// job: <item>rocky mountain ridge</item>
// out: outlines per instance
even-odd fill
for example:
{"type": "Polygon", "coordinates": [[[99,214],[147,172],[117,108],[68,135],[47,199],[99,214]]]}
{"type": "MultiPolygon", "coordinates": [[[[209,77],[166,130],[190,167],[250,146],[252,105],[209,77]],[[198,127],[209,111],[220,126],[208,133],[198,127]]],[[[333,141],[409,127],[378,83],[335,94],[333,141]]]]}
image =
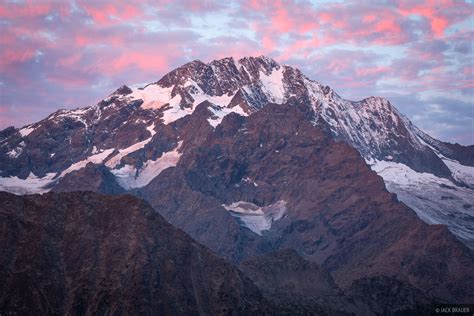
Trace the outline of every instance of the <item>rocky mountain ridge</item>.
{"type": "Polygon", "coordinates": [[[241,264],[239,271],[179,230],[169,224],[145,202],[130,195],[114,197],[90,192],[50,193],[39,195],[21,196],[0,192],[0,215],[3,225],[0,237],[1,260],[0,275],[3,281],[0,285],[0,312],[10,315],[23,314],[72,314],[85,315],[108,314],[217,315],[372,315],[406,312],[430,315],[434,301],[406,283],[390,277],[380,277],[358,280],[349,290],[343,291],[336,285],[329,272],[316,264],[303,259],[295,250],[285,249],[254,258],[241,264]],[[377,301],[371,298],[377,294],[377,301]]]}
{"type": "Polygon", "coordinates": [[[420,218],[431,224],[445,224],[462,240],[469,245],[473,244],[474,170],[473,163],[474,147],[449,144],[437,140],[419,130],[385,98],[371,97],[357,102],[345,100],[330,88],[307,78],[298,69],[280,65],[270,58],[262,56],[239,59],[226,58],[208,63],[194,61],[173,70],[158,81],[139,88],[122,87],[94,106],[72,110],[60,110],[41,121],[19,129],[9,128],[0,132],[0,189],[16,193],[36,193],[48,191],[69,174],[83,168],[89,163],[106,166],[121,187],[126,190],[144,187],[163,170],[176,164],[182,153],[198,143],[191,132],[180,130],[181,120],[193,114],[201,103],[208,102],[208,129],[215,129],[226,115],[233,113],[245,116],[260,110],[270,103],[281,104],[299,104],[308,120],[326,130],[335,138],[346,142],[357,149],[371,167],[383,177],[388,189],[417,213],[420,218]]]}
{"type": "MultiPolygon", "coordinates": [[[[313,307],[324,314],[333,302],[341,314],[350,309],[360,315],[390,313],[389,308],[404,310],[419,309],[434,303],[465,303],[474,300],[474,256],[471,249],[473,236],[471,147],[443,143],[430,137],[415,127],[385,99],[372,97],[356,102],[344,100],[331,89],[308,79],[298,69],[280,65],[267,57],[235,59],[227,58],[206,64],[196,60],[174,70],[158,81],[141,88],[122,87],[94,106],[54,113],[44,120],[19,129],[10,128],[0,132],[0,189],[18,194],[39,193],[43,195],[21,197],[3,193],[1,202],[7,201],[6,214],[16,220],[24,205],[34,218],[33,208],[58,210],[51,220],[58,225],[48,226],[46,215],[37,222],[53,232],[66,216],[66,227],[74,226],[67,210],[73,215],[90,206],[88,193],[49,193],[45,192],[96,191],[111,195],[129,193],[144,199],[166,220],[218,255],[246,271],[263,295],[262,302],[292,311],[296,305],[303,316],[313,307]],[[318,280],[313,288],[308,284],[294,285],[309,275],[318,280]],[[268,265],[286,272],[275,276],[261,268],[268,265]],[[311,289],[320,294],[304,299],[300,294],[311,289]],[[287,288],[286,295],[275,289],[280,286],[287,288]],[[65,202],[60,196],[70,196],[73,202],[65,202]],[[337,295],[336,300],[320,298],[337,295]],[[348,297],[358,299],[348,303],[348,297]]],[[[130,226],[124,205],[138,203],[135,199],[109,196],[97,202],[98,216],[106,218],[100,230],[108,230],[107,222],[125,221],[124,229],[130,226]],[[116,218],[112,215],[115,208],[121,209],[116,218]]],[[[157,226],[166,226],[160,216],[147,207],[147,214],[157,226]]],[[[89,229],[88,216],[78,217],[77,229],[89,229]]],[[[245,281],[236,277],[237,286],[245,292],[245,281]]],[[[38,253],[38,247],[31,251],[49,261],[49,253],[38,253]]],[[[17,220],[5,232],[18,232],[17,220]]],[[[238,299],[232,309],[244,307],[247,303],[238,299]]],[[[221,308],[197,303],[193,308],[221,308]]],[[[142,241],[152,240],[137,231],[142,241]]],[[[112,248],[125,246],[118,239],[112,248]]],[[[9,236],[7,244],[17,245],[9,236]]]]}
{"type": "Polygon", "coordinates": [[[237,269],[214,254],[168,223],[146,203],[129,195],[114,197],[89,192],[51,193],[21,197],[0,191],[0,215],[2,226],[0,237],[1,252],[0,261],[0,313],[7,315],[62,315],[67,314],[84,315],[134,314],[187,315],[269,314],[270,306],[261,295],[256,286],[237,269]]]}
{"type": "MultiPolygon", "coordinates": [[[[304,119],[305,113],[294,104],[272,104],[246,117],[232,113],[225,117],[220,125],[210,131],[200,145],[184,153],[175,167],[167,169],[136,193],[148,201],[166,220],[187,232],[194,238],[231,262],[238,263],[259,255],[286,248],[295,249],[303,258],[315,262],[331,272],[338,286],[345,290],[358,279],[382,276],[394,277],[415,287],[427,291],[439,299],[451,301],[462,292],[466,295],[471,292],[469,280],[474,279],[474,271],[471,267],[473,252],[463,245],[442,225],[428,225],[419,220],[413,211],[398,201],[396,196],[386,191],[383,180],[367,166],[364,160],[356,150],[344,142],[336,141],[319,127],[304,119]],[[441,289],[455,288],[461,291],[454,295],[441,289]]],[[[184,123],[199,131],[198,126],[205,126],[207,105],[203,104],[184,123]]]]}

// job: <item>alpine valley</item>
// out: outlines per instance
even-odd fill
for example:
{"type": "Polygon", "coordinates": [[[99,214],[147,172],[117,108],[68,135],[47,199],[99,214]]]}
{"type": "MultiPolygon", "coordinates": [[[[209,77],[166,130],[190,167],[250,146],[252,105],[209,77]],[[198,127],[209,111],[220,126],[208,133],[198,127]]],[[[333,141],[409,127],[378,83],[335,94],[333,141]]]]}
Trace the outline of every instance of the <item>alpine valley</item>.
{"type": "Polygon", "coordinates": [[[265,56],[239,59],[226,58],[210,62],[192,61],[170,72],[156,82],[134,89],[124,85],[95,105],[71,110],[60,110],[38,122],[19,128],[9,127],[0,132],[0,191],[0,214],[1,220],[0,243],[0,312],[21,311],[34,314],[198,314],[371,315],[413,311],[430,314],[434,303],[474,303],[474,147],[442,142],[419,130],[385,98],[373,97],[351,102],[290,66],[284,66],[265,56]]]}

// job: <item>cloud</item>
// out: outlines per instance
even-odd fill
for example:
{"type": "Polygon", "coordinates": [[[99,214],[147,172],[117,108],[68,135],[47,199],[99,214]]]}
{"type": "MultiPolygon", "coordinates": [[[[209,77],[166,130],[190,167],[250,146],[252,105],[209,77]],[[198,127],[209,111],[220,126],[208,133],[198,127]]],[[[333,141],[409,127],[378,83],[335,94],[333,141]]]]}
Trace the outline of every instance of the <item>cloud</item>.
{"type": "Polygon", "coordinates": [[[228,56],[268,55],[281,62],[300,68],[306,75],[332,87],[344,97],[358,99],[371,95],[382,95],[390,98],[421,126],[438,125],[436,132],[441,139],[470,143],[474,140],[454,124],[462,122],[455,118],[470,117],[472,109],[473,68],[472,64],[473,18],[471,14],[474,5],[466,1],[435,0],[399,1],[389,0],[381,2],[371,1],[318,2],[302,0],[247,0],[236,2],[210,1],[133,0],[125,1],[28,1],[0,3],[0,99],[1,111],[0,129],[9,125],[22,125],[40,119],[59,108],[92,104],[122,84],[156,81],[168,71],[190,60],[199,59],[207,61],[228,56]],[[441,125],[439,113],[427,104],[439,104],[445,112],[446,122],[441,125]],[[404,104],[411,99],[419,106],[407,108],[404,104]]]}
{"type": "Polygon", "coordinates": [[[449,138],[452,142],[456,142],[464,144],[472,144],[474,140],[474,112],[472,109],[472,103],[460,101],[454,98],[444,97],[433,97],[425,98],[418,95],[401,95],[397,96],[392,96],[392,102],[397,105],[400,111],[411,117],[414,124],[434,137],[442,139],[449,138]]]}

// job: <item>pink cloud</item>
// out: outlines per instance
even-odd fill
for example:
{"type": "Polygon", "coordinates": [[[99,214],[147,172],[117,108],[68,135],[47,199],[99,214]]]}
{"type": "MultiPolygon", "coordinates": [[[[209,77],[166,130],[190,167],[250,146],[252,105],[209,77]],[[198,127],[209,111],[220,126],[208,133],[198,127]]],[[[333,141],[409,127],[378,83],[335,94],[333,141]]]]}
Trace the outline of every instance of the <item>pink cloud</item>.
{"type": "Polygon", "coordinates": [[[75,38],[75,43],[79,46],[84,46],[89,44],[93,42],[92,38],[88,37],[87,36],[82,34],[78,34],[75,38]]]}
{"type": "Polygon", "coordinates": [[[404,16],[415,15],[425,18],[429,22],[430,28],[434,37],[441,37],[445,35],[445,32],[448,27],[469,16],[473,9],[472,5],[466,2],[462,1],[443,0],[443,1],[427,0],[421,3],[412,5],[410,2],[404,3],[402,2],[399,8],[400,13],[404,16]]]}
{"type": "Polygon", "coordinates": [[[403,16],[415,15],[420,16],[425,18],[429,21],[431,29],[435,36],[442,36],[445,30],[448,25],[448,21],[443,17],[437,16],[436,12],[434,8],[430,6],[415,6],[413,7],[403,7],[400,11],[403,16]]]}
{"type": "Polygon", "coordinates": [[[165,56],[157,52],[146,53],[140,52],[128,52],[130,53],[125,53],[109,61],[105,61],[105,63],[100,68],[107,72],[110,76],[111,74],[123,71],[128,68],[136,68],[142,71],[153,72],[162,72],[166,70],[168,66],[168,62],[165,56]]]}
{"type": "Polygon", "coordinates": [[[440,17],[433,16],[431,19],[431,27],[435,35],[439,37],[443,35],[445,30],[449,24],[447,19],[440,17]]]}
{"type": "Polygon", "coordinates": [[[282,54],[278,56],[278,60],[285,61],[295,56],[300,55],[306,57],[315,49],[321,45],[321,41],[315,36],[309,37],[311,38],[300,40],[294,41],[292,44],[288,46],[282,54]]]}
{"type": "Polygon", "coordinates": [[[319,20],[324,23],[326,23],[330,22],[333,18],[334,17],[330,14],[326,12],[324,12],[319,14],[319,20]]]}
{"type": "Polygon", "coordinates": [[[128,2],[122,1],[117,1],[112,3],[80,1],[79,6],[91,17],[93,21],[99,25],[108,25],[115,24],[142,16],[143,14],[140,8],[141,2],[135,1],[128,2]]]}
{"type": "Polygon", "coordinates": [[[401,32],[401,29],[399,25],[392,19],[388,18],[389,19],[383,19],[375,24],[375,31],[378,32],[397,33],[397,34],[401,32]]]}
{"type": "Polygon", "coordinates": [[[72,67],[78,65],[78,63],[82,57],[83,56],[82,53],[78,52],[63,58],[59,59],[57,63],[59,66],[68,67],[72,67]]]}
{"type": "Polygon", "coordinates": [[[15,65],[21,63],[28,61],[34,58],[36,53],[34,49],[26,47],[20,50],[12,49],[6,49],[0,52],[0,66],[3,71],[6,71],[7,69],[14,70],[15,65]]]}
{"type": "Polygon", "coordinates": [[[370,76],[383,74],[389,72],[391,68],[387,67],[381,66],[376,66],[374,67],[360,68],[356,69],[356,72],[357,76],[362,76],[362,77],[366,76],[370,76]]]}
{"type": "Polygon", "coordinates": [[[471,65],[463,67],[462,71],[464,75],[468,77],[472,77],[474,72],[474,68],[473,65],[471,65]]]}
{"type": "Polygon", "coordinates": [[[98,44],[101,45],[106,45],[119,47],[123,47],[124,43],[124,37],[117,34],[100,34],[96,32],[87,31],[82,33],[78,33],[75,37],[74,40],[76,46],[81,47],[98,44]]]}
{"type": "Polygon", "coordinates": [[[287,10],[280,0],[275,2],[276,6],[276,10],[274,15],[272,19],[272,24],[276,29],[277,30],[283,32],[289,32],[293,27],[293,22],[288,13],[287,10]]]}
{"type": "Polygon", "coordinates": [[[73,87],[80,87],[88,84],[88,82],[87,78],[84,78],[79,76],[72,71],[69,73],[54,74],[50,74],[47,76],[47,80],[55,84],[57,84],[62,86],[73,87]]]}
{"type": "Polygon", "coordinates": [[[28,1],[25,3],[19,3],[21,4],[13,3],[8,3],[0,5],[0,18],[30,18],[34,17],[47,15],[51,11],[52,7],[53,7],[51,3],[43,2],[38,2],[28,1]]]}
{"type": "Polygon", "coordinates": [[[270,35],[264,35],[262,39],[262,42],[263,48],[267,50],[268,51],[272,51],[275,49],[276,45],[276,44],[274,41],[272,36],[270,35]]]}
{"type": "Polygon", "coordinates": [[[376,20],[376,18],[375,14],[371,14],[373,13],[365,15],[364,16],[362,20],[364,23],[368,23],[372,22],[376,20]]]}

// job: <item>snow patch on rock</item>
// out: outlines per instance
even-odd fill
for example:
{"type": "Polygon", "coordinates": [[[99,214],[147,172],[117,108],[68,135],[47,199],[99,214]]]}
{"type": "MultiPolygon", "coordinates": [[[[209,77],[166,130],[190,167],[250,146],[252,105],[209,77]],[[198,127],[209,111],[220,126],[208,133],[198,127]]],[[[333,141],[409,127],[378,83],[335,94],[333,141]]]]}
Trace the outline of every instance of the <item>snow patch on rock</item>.
{"type": "Polygon", "coordinates": [[[474,189],[474,167],[462,165],[462,164],[455,160],[450,159],[446,158],[442,158],[443,161],[450,170],[453,177],[455,179],[458,181],[467,185],[472,189],[474,189]]]}
{"type": "Polygon", "coordinates": [[[197,83],[190,79],[189,78],[183,86],[188,89],[194,100],[193,104],[193,108],[202,102],[207,101],[213,104],[223,107],[229,104],[232,99],[234,95],[226,95],[226,94],[219,96],[214,96],[206,94],[199,86],[197,83]]]}
{"type": "Polygon", "coordinates": [[[107,167],[111,168],[115,168],[118,164],[120,164],[121,159],[129,154],[134,152],[145,147],[145,145],[149,143],[152,139],[156,132],[154,129],[156,124],[152,123],[152,125],[148,126],[146,129],[151,133],[150,137],[140,142],[134,144],[126,148],[118,150],[120,151],[105,163],[107,167]]]}
{"type": "Polygon", "coordinates": [[[167,125],[181,118],[191,114],[194,112],[194,108],[182,108],[180,105],[181,99],[181,95],[177,95],[170,101],[169,106],[163,113],[162,119],[165,125],[166,124],[167,125]]]}
{"type": "Polygon", "coordinates": [[[416,132],[418,133],[417,137],[420,142],[424,145],[428,147],[441,159],[451,172],[452,177],[456,180],[466,185],[472,189],[474,189],[474,167],[470,166],[462,165],[459,161],[452,159],[448,158],[443,155],[435,148],[427,142],[421,137],[422,131],[416,128],[416,132]]]}
{"type": "Polygon", "coordinates": [[[187,90],[193,99],[193,103],[188,107],[183,107],[181,103],[182,99],[181,94],[176,94],[173,98],[171,94],[173,87],[164,88],[157,84],[153,84],[139,89],[134,89],[132,94],[128,97],[132,100],[143,100],[142,108],[155,110],[164,108],[162,117],[163,123],[167,125],[183,117],[193,113],[197,105],[205,101],[207,101],[218,106],[224,107],[228,105],[232,99],[233,95],[212,96],[205,93],[194,80],[188,79],[183,85],[182,87],[187,90]]]}
{"type": "Polygon", "coordinates": [[[94,109],[94,107],[86,107],[84,108],[79,108],[71,110],[62,110],[58,111],[54,117],[55,118],[62,118],[64,117],[73,119],[82,123],[87,130],[89,128],[89,124],[88,124],[86,119],[85,116],[89,111],[94,109]]]}
{"type": "Polygon", "coordinates": [[[242,116],[248,116],[248,114],[238,105],[231,108],[217,106],[215,107],[208,107],[208,108],[213,114],[208,120],[209,124],[214,128],[216,128],[222,121],[224,117],[231,113],[236,113],[242,116]]]}
{"type": "Polygon", "coordinates": [[[31,127],[25,127],[21,129],[20,128],[19,132],[23,138],[24,137],[25,137],[32,133],[35,129],[31,127]]]}
{"type": "Polygon", "coordinates": [[[112,148],[91,156],[81,161],[75,163],[70,166],[61,173],[59,177],[62,177],[69,173],[73,171],[79,170],[85,167],[89,163],[100,164],[115,150],[112,148]]]}
{"type": "Polygon", "coordinates": [[[255,187],[258,187],[258,184],[250,178],[248,177],[246,177],[241,180],[243,181],[251,184],[255,187]]]}
{"type": "Polygon", "coordinates": [[[21,179],[16,176],[12,177],[5,177],[7,178],[0,177],[0,191],[6,191],[15,194],[20,195],[29,194],[44,193],[49,191],[50,189],[49,185],[53,182],[53,179],[56,175],[56,173],[48,173],[45,177],[39,178],[31,171],[29,175],[26,179],[21,179]]]}
{"type": "Polygon", "coordinates": [[[173,151],[163,153],[157,160],[147,160],[139,170],[134,166],[130,165],[126,165],[119,169],[111,170],[111,171],[115,176],[118,182],[123,188],[128,190],[130,189],[144,187],[149,183],[163,171],[167,168],[176,166],[182,154],[179,150],[181,148],[182,140],[173,151]]]}
{"type": "Polygon", "coordinates": [[[269,98],[271,102],[278,103],[280,104],[284,102],[285,98],[285,91],[283,83],[283,67],[279,67],[279,69],[273,69],[271,73],[267,75],[260,71],[259,77],[262,84],[262,88],[265,93],[269,98]]]}
{"type": "Polygon", "coordinates": [[[167,88],[161,86],[157,84],[153,84],[147,86],[143,88],[133,89],[131,96],[132,100],[136,100],[140,99],[143,100],[142,108],[147,109],[160,109],[165,105],[170,102],[171,98],[172,87],[167,88]]]}
{"type": "Polygon", "coordinates": [[[271,229],[272,223],[282,218],[287,211],[286,206],[286,201],[280,200],[275,203],[270,205],[261,207],[249,202],[241,201],[235,202],[227,205],[223,204],[222,206],[234,216],[240,219],[243,225],[259,235],[262,235],[262,232],[271,229]]]}
{"type": "Polygon", "coordinates": [[[11,150],[7,152],[7,154],[10,158],[14,159],[19,157],[23,151],[23,149],[26,145],[24,141],[21,141],[16,148],[12,149],[11,150]]]}

